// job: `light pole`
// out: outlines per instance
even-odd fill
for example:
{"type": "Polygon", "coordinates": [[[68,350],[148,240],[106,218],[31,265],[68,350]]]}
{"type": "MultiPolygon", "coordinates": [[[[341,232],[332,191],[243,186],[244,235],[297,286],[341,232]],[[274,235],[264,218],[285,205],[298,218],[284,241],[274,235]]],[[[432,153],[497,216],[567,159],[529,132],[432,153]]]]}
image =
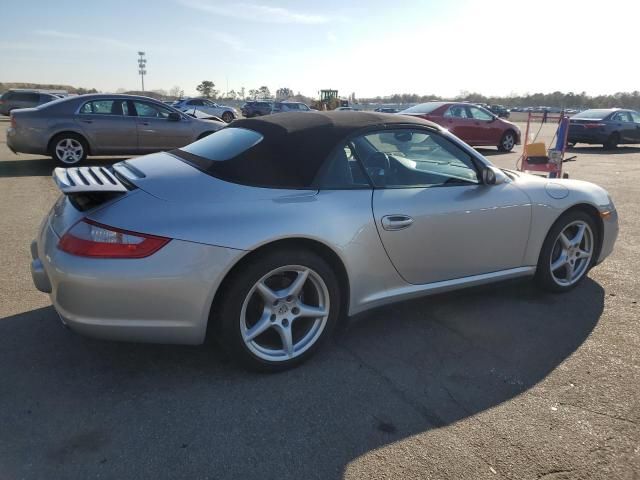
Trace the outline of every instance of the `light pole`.
{"type": "Polygon", "coordinates": [[[147,73],[146,68],[146,63],[147,61],[145,57],[145,52],[141,51],[138,52],[139,57],[138,60],[139,70],[138,70],[141,77],[142,86],[142,90],[144,93],[144,75],[147,73]]]}

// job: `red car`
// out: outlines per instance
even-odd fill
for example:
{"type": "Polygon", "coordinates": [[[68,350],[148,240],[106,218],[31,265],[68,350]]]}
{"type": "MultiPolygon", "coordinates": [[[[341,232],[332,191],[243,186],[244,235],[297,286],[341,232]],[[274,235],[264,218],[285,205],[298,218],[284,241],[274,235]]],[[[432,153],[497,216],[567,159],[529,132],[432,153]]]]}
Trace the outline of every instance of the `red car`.
{"type": "Polygon", "coordinates": [[[519,128],[513,123],[498,117],[489,111],[479,106],[467,103],[445,102],[426,102],[399,112],[401,114],[420,117],[434,122],[445,128],[468,144],[474,146],[497,146],[499,151],[508,152],[512,150],[515,145],[520,143],[521,134],[519,128]]]}

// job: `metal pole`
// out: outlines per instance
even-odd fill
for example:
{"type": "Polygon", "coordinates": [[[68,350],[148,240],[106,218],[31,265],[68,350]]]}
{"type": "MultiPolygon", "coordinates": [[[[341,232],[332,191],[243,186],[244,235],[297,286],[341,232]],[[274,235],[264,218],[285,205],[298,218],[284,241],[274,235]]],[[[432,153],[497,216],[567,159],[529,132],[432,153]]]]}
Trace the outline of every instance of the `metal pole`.
{"type": "Polygon", "coordinates": [[[147,72],[146,71],[146,63],[147,61],[145,57],[145,52],[141,51],[138,52],[139,57],[138,61],[139,69],[139,73],[141,77],[142,89],[143,93],[144,91],[144,76],[147,72]]]}

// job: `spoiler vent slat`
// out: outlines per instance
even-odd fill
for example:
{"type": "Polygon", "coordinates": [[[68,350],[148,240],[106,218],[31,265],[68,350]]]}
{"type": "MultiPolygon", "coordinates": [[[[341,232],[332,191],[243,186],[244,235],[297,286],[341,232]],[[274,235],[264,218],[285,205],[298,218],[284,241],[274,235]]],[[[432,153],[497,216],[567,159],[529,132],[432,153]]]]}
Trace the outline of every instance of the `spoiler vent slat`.
{"type": "Polygon", "coordinates": [[[76,193],[101,192],[124,193],[128,191],[127,187],[113,175],[110,171],[103,167],[81,167],[63,168],[57,167],[53,173],[53,179],[61,191],[67,195],[76,193]]]}
{"type": "Polygon", "coordinates": [[[118,183],[118,180],[114,177],[112,173],[103,167],[100,170],[105,176],[109,182],[110,182],[115,185],[116,184],[118,183]]]}
{"type": "Polygon", "coordinates": [[[96,174],[92,169],[88,168],[87,167],[88,176],[89,176],[93,179],[96,184],[103,185],[104,183],[96,174]]]}
{"type": "Polygon", "coordinates": [[[67,171],[65,169],[65,177],[66,175],[67,182],[70,186],[74,186],[76,185],[75,183],[67,171]]]}

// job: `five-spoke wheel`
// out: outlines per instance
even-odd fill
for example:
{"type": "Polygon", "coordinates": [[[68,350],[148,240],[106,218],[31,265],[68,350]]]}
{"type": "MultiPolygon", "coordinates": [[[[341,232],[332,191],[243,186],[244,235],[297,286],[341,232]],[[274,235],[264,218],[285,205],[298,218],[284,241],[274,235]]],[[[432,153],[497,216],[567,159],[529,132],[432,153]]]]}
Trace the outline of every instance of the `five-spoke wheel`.
{"type": "Polygon", "coordinates": [[[322,333],[326,325],[330,308],[330,301],[327,287],[323,279],[312,269],[297,265],[289,265],[272,270],[255,283],[243,303],[240,318],[240,327],[245,344],[252,353],[264,360],[274,362],[292,359],[302,354],[315,343],[322,333]]]}
{"type": "Polygon", "coordinates": [[[60,135],[53,139],[51,143],[51,154],[52,158],[66,166],[69,166],[78,164],[85,160],[88,153],[86,143],[83,138],[78,135],[69,133],[71,134],[66,134],[60,135]]]}
{"type": "Polygon", "coordinates": [[[295,366],[310,356],[315,349],[334,327],[340,311],[340,293],[335,272],[322,257],[313,252],[301,250],[276,250],[252,257],[250,262],[237,270],[223,288],[220,305],[214,305],[214,320],[220,328],[222,343],[240,362],[253,369],[272,371],[281,370],[295,366]]]}
{"type": "Polygon", "coordinates": [[[537,281],[544,288],[551,291],[560,292],[571,289],[581,281],[594,263],[598,238],[593,218],[584,211],[575,210],[568,212],[559,218],[548,233],[541,252],[536,274],[537,281]]]}
{"type": "Polygon", "coordinates": [[[567,225],[559,235],[554,246],[550,262],[550,267],[552,276],[559,285],[568,286],[580,280],[590,264],[593,255],[594,237],[590,226],[585,221],[577,220],[567,225]]]}

